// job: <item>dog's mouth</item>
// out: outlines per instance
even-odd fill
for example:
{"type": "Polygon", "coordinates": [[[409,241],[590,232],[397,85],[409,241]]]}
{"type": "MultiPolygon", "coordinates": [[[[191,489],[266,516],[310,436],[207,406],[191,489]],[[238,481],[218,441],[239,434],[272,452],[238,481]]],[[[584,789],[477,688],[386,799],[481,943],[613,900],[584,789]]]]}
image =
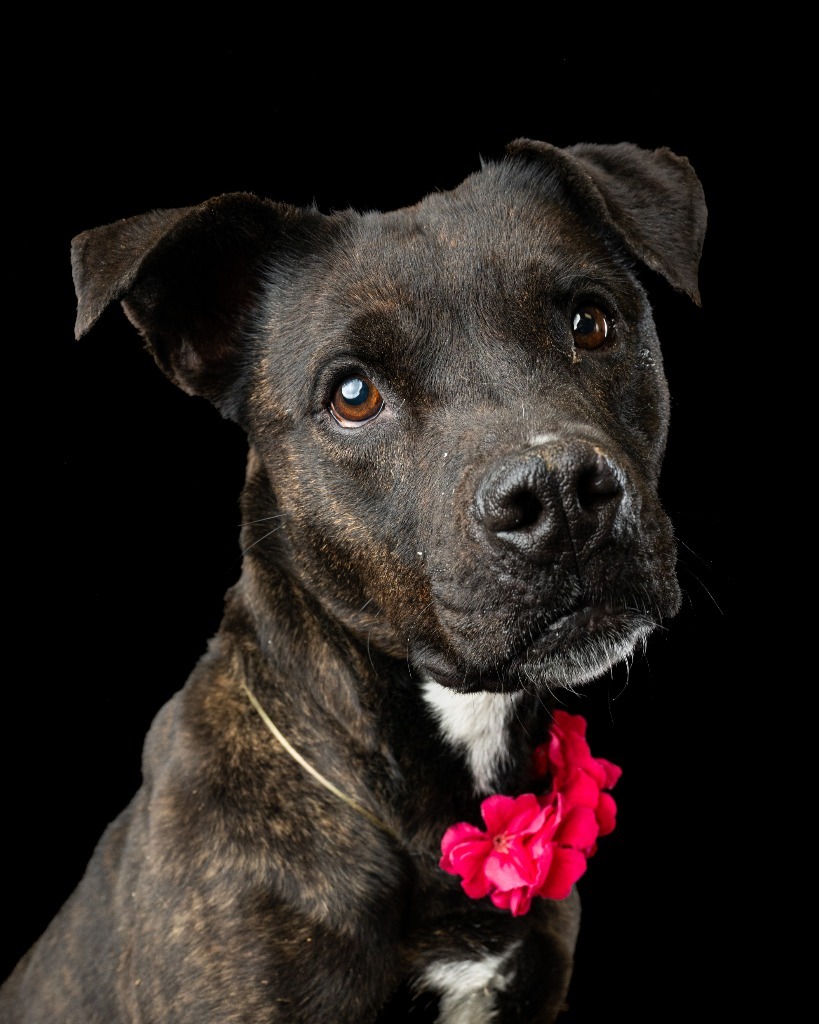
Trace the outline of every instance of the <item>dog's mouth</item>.
{"type": "Polygon", "coordinates": [[[617,664],[630,659],[637,648],[642,647],[658,623],[640,610],[604,604],[588,604],[568,612],[545,624],[529,623],[501,657],[463,658],[435,651],[417,649],[411,656],[411,662],[425,677],[459,692],[511,692],[544,688],[573,688],[592,681],[610,670],[617,664]]]}

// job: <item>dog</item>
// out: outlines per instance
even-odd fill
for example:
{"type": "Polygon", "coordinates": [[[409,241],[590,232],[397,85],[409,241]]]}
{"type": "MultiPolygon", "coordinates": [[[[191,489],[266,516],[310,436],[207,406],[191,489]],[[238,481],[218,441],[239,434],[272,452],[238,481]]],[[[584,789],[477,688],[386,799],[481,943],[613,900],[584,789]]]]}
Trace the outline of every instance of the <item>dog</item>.
{"type": "Polygon", "coordinates": [[[686,156],[625,143],[557,146],[520,138],[457,185],[399,210],[323,212],[232,192],[186,208],[156,210],[83,232],[71,242],[79,340],[118,301],[161,371],[187,393],[205,397],[248,435],[247,472],[242,494],[242,575],[227,593],[222,623],[184,686],[158,713],[145,739],[142,787],[104,833],[77,888],[1,988],[1,1024],[370,1024],[394,1020],[399,992],[427,1002],[439,1024],[544,1024],[565,1013],[580,919],[576,885],[562,898],[536,898],[524,914],[467,894],[457,875],[442,868],[442,837],[457,821],[480,825],[483,800],[532,790],[532,754],[547,735],[559,700],[632,658],[680,607],[674,530],[657,494],[671,404],[648,290],[653,274],[699,306],[699,267],[708,216],[701,182],[686,156]]]}

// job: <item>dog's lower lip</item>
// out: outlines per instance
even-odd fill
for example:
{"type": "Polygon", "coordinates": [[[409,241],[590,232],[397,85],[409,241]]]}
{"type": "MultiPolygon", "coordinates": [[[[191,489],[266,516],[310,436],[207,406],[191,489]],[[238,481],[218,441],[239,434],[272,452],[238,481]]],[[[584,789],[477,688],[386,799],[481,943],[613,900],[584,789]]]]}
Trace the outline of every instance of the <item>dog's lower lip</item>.
{"type": "Polygon", "coordinates": [[[584,627],[591,632],[606,625],[620,614],[621,610],[608,605],[601,606],[589,605],[567,614],[554,621],[547,627],[546,632],[552,632],[568,628],[584,627]]]}
{"type": "Polygon", "coordinates": [[[526,644],[512,654],[497,662],[490,668],[470,667],[456,668],[450,665],[444,665],[435,657],[421,659],[424,673],[440,684],[459,691],[508,688],[518,672],[528,664],[548,656],[551,652],[576,640],[584,639],[602,629],[622,624],[625,616],[630,618],[622,607],[608,605],[586,605],[562,616],[537,630],[527,630],[526,644]]]}
{"type": "Polygon", "coordinates": [[[540,652],[557,644],[570,642],[577,631],[581,631],[584,637],[624,621],[624,615],[628,617],[623,607],[607,604],[588,604],[562,615],[539,629],[531,625],[526,631],[527,643],[508,660],[516,662],[526,657],[527,652],[536,650],[540,652]]]}

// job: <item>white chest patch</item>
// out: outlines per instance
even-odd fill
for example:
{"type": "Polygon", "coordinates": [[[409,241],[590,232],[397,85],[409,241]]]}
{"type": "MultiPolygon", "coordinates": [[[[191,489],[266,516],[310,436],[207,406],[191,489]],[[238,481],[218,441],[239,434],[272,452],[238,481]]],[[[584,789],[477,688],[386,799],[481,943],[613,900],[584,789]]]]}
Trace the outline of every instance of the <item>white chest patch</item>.
{"type": "Polygon", "coordinates": [[[496,993],[505,990],[513,979],[516,967],[514,958],[521,944],[517,942],[512,944],[504,954],[487,956],[480,960],[442,961],[428,966],[421,979],[422,985],[440,996],[438,1024],[489,1024],[496,1019],[496,993]]]}
{"type": "Polygon", "coordinates": [[[446,741],[465,758],[472,774],[475,796],[485,796],[493,792],[499,772],[506,764],[508,757],[508,724],[515,714],[522,694],[480,693],[460,694],[431,680],[425,680],[422,689],[423,698],[433,714],[446,741]]]}

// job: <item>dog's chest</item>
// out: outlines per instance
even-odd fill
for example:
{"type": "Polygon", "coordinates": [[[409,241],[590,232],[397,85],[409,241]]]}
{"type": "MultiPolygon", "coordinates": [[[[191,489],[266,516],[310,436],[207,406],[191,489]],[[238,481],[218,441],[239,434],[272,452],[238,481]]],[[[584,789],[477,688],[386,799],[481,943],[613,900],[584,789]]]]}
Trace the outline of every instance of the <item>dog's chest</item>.
{"type": "Polygon", "coordinates": [[[428,679],[422,687],[422,695],[447,745],[462,756],[471,775],[474,795],[482,797],[494,791],[499,777],[508,765],[510,758],[510,726],[517,713],[522,693],[508,694],[483,692],[460,694],[428,679]]]}

